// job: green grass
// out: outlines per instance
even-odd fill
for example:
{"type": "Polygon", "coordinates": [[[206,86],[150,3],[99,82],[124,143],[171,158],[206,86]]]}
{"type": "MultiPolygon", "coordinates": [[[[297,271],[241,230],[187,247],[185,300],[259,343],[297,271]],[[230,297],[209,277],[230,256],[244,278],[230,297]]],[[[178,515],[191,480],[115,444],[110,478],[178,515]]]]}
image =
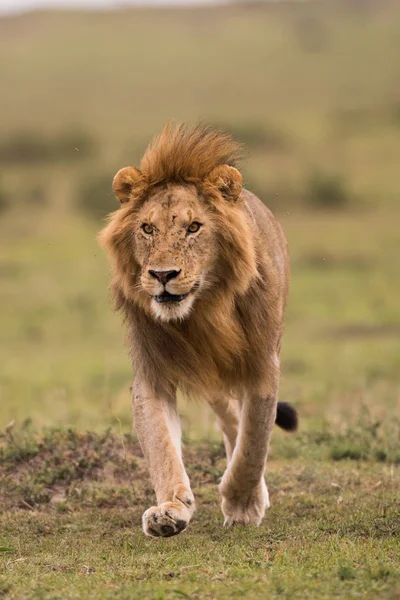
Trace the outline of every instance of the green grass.
{"type": "MultiPolygon", "coordinates": [[[[95,242],[96,228],[69,215],[51,216],[44,211],[38,214],[31,212],[29,223],[10,214],[4,221],[0,260],[3,276],[0,290],[2,343],[0,347],[0,362],[2,371],[0,421],[4,426],[13,419],[20,422],[29,417],[37,427],[59,425],[98,430],[110,426],[118,431],[120,419],[125,431],[129,431],[131,421],[129,391],[132,376],[119,316],[112,313],[107,295],[108,271],[105,259],[95,242]]],[[[291,213],[280,217],[288,236],[292,257],[292,284],[288,310],[283,359],[282,398],[294,402],[303,415],[341,417],[347,411],[357,410],[362,402],[373,405],[375,413],[396,411],[400,366],[398,348],[398,298],[400,294],[400,280],[394,255],[398,246],[398,226],[391,214],[345,213],[336,214],[291,213]]],[[[188,436],[215,437],[213,421],[201,405],[183,406],[188,436]]]]}
{"type": "Polygon", "coordinates": [[[271,459],[267,475],[273,504],[261,528],[224,530],[215,487],[225,467],[221,445],[193,446],[186,448],[185,457],[196,494],[199,509],[188,531],[175,539],[161,540],[145,538],[141,532],[140,519],[143,508],[153,502],[151,487],[137,444],[129,437],[77,433],[71,430],[17,438],[9,431],[1,459],[4,471],[0,479],[0,501],[6,510],[1,517],[0,587],[7,598],[101,598],[195,598],[270,597],[299,598],[364,597],[395,598],[400,582],[400,556],[398,495],[400,491],[399,473],[393,466],[369,460],[333,463],[322,458],[314,441],[314,455],[305,459],[301,450],[295,459],[271,459]]]}
{"type": "Polygon", "coordinates": [[[400,332],[399,218],[400,99],[398,87],[400,23],[398,5],[385,1],[373,6],[349,3],[286,3],[263,6],[122,11],[113,13],[41,13],[0,20],[0,69],[2,73],[0,152],[0,597],[9,600],[147,598],[400,598],[399,438],[400,332]],[[216,490],[225,462],[213,416],[202,404],[181,402],[186,461],[199,507],[190,529],[178,538],[151,540],[141,534],[140,514],[155,501],[138,445],[131,433],[130,386],[132,375],[119,316],[111,312],[108,296],[108,265],[95,240],[104,212],[117,206],[109,188],[113,173],[125,164],[137,163],[148,140],[169,117],[185,120],[205,119],[230,129],[248,145],[249,155],[244,164],[245,181],[274,209],[287,234],[292,258],[292,278],[283,351],[283,371],[280,396],[300,410],[300,431],[292,436],[274,431],[267,477],[273,504],[261,528],[224,530],[216,490]]]}

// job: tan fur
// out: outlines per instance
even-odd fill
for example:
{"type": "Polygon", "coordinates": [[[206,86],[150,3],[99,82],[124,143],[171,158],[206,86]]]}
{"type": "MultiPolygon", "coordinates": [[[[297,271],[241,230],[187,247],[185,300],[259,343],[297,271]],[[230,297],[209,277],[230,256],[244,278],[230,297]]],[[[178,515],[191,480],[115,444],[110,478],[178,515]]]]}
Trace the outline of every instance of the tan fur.
{"type": "Polygon", "coordinates": [[[271,429],[275,419],[279,374],[279,355],[288,285],[289,266],[286,242],[282,230],[268,209],[252,194],[242,188],[242,177],[234,166],[240,147],[227,135],[202,126],[190,127],[168,125],[149,147],[138,169],[127,167],[118,172],[114,180],[114,190],[123,205],[111,217],[99,237],[112,262],[112,290],[117,306],[125,315],[135,377],[133,403],[138,435],[148,461],[159,505],[144,514],[144,531],[150,535],[173,535],[186,526],[194,509],[193,498],[171,425],[178,418],[175,403],[177,387],[192,396],[202,397],[213,406],[224,434],[229,463],[220,487],[225,523],[259,523],[268,504],[268,495],[263,477],[271,429]],[[165,292],[187,297],[177,303],[158,303],[154,297],[165,292]],[[171,271],[179,274],[164,285],[151,273],[171,271]],[[202,223],[199,231],[192,234],[186,228],[196,222],[202,223]],[[141,227],[147,223],[153,232],[148,236],[141,227]]]}

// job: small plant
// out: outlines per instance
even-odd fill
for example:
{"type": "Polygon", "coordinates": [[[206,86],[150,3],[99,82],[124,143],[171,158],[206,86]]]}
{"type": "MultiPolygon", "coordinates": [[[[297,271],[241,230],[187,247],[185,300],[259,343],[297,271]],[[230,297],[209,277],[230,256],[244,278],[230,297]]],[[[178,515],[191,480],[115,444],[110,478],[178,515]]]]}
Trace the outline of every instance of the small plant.
{"type": "Polygon", "coordinates": [[[395,464],[399,464],[400,460],[400,454],[398,450],[398,439],[400,428],[400,423],[397,418],[393,418],[390,423],[390,427],[385,423],[375,419],[370,413],[369,409],[365,406],[357,419],[351,423],[333,438],[330,453],[330,458],[336,461],[347,460],[374,460],[380,462],[385,462],[395,464]]]}
{"type": "Polygon", "coordinates": [[[338,566],[338,575],[339,579],[343,581],[355,579],[355,573],[354,568],[348,565],[343,564],[338,566]]]}
{"type": "Polygon", "coordinates": [[[3,186],[2,186],[0,182],[0,213],[8,209],[9,207],[9,198],[7,193],[3,186]]]}
{"type": "Polygon", "coordinates": [[[347,184],[342,176],[320,170],[315,170],[310,176],[307,181],[304,195],[306,203],[315,207],[326,209],[339,209],[344,207],[349,204],[351,199],[347,184]]]}
{"type": "Polygon", "coordinates": [[[27,191],[25,199],[27,203],[33,206],[43,206],[47,205],[48,201],[46,190],[44,186],[36,186],[27,191]]]}
{"type": "MultiPolygon", "coordinates": [[[[11,587],[6,581],[0,580],[0,598],[10,597],[8,595],[11,590],[11,587]]],[[[0,550],[1,552],[1,548],[0,550]]]]}

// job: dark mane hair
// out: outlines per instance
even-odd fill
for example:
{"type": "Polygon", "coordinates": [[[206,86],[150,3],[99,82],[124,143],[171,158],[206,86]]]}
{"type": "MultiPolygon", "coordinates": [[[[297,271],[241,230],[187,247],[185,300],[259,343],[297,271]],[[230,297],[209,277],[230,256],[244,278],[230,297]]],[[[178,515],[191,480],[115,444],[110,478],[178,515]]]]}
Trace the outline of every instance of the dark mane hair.
{"type": "Polygon", "coordinates": [[[146,150],[140,165],[140,169],[149,185],[153,185],[162,182],[189,182],[196,183],[202,181],[214,168],[224,165],[234,166],[241,155],[242,150],[241,145],[228,134],[203,124],[190,125],[176,124],[170,121],[164,127],[161,133],[154,138],[146,150]]]}

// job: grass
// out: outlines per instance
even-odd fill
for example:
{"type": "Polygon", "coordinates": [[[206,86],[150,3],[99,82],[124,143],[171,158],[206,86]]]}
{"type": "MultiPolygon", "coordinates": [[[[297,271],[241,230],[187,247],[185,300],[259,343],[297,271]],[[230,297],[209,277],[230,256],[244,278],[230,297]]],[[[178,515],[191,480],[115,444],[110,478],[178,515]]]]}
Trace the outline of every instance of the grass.
{"type": "Polygon", "coordinates": [[[272,597],[299,598],[364,597],[395,598],[400,584],[400,545],[398,535],[400,516],[397,498],[400,490],[399,472],[393,466],[371,460],[333,463],[321,458],[318,452],[306,459],[301,451],[295,458],[283,460],[277,456],[271,460],[267,474],[273,505],[260,529],[223,529],[215,488],[224,468],[223,450],[219,444],[187,447],[185,456],[196,493],[199,509],[188,531],[177,538],[165,541],[145,538],[139,529],[143,507],[153,502],[151,486],[137,443],[130,437],[78,433],[71,430],[25,435],[23,442],[9,432],[3,452],[0,500],[5,511],[1,517],[0,587],[7,598],[98,598],[100,592],[102,598],[193,598],[272,597]]]}
{"type": "Polygon", "coordinates": [[[0,20],[0,68],[2,73],[0,166],[0,597],[9,600],[96,598],[318,598],[400,598],[399,427],[400,356],[398,351],[400,278],[397,260],[399,245],[399,100],[396,74],[400,66],[398,5],[386,1],[373,6],[350,3],[276,3],[272,5],[118,11],[110,13],[39,13],[0,20]],[[108,182],[119,167],[137,162],[147,141],[170,116],[185,120],[206,119],[232,131],[249,146],[244,179],[275,211],[287,234],[292,258],[292,278],[283,351],[282,399],[293,403],[300,412],[300,431],[292,436],[274,431],[267,476],[273,505],[260,529],[223,530],[216,489],[225,464],[220,439],[211,413],[201,404],[181,402],[186,461],[199,507],[190,529],[175,540],[147,540],[140,531],[140,514],[155,501],[145,466],[131,429],[129,387],[132,377],[119,316],[111,312],[107,291],[109,269],[95,239],[103,213],[116,207],[108,182]]]}
{"type": "MultiPolygon", "coordinates": [[[[29,417],[36,426],[66,426],[98,430],[111,426],[117,431],[119,419],[125,431],[129,431],[131,421],[129,391],[132,375],[119,316],[112,313],[107,295],[108,271],[105,259],[95,242],[96,227],[69,214],[55,218],[45,208],[37,213],[31,210],[29,224],[22,215],[3,218],[0,257],[2,284],[0,291],[2,342],[0,346],[0,359],[2,372],[0,420],[4,427],[14,418],[18,423],[29,417]]],[[[374,411],[395,414],[397,405],[399,363],[398,346],[398,301],[400,286],[396,263],[392,260],[398,244],[398,225],[390,213],[373,214],[367,213],[311,214],[298,212],[280,217],[288,236],[292,255],[292,281],[284,347],[281,397],[295,403],[302,414],[316,419],[328,415],[342,415],[342,409],[357,410],[362,402],[375,405],[374,411]]],[[[183,407],[188,437],[216,438],[213,421],[201,405],[194,404],[183,407]]]]}

